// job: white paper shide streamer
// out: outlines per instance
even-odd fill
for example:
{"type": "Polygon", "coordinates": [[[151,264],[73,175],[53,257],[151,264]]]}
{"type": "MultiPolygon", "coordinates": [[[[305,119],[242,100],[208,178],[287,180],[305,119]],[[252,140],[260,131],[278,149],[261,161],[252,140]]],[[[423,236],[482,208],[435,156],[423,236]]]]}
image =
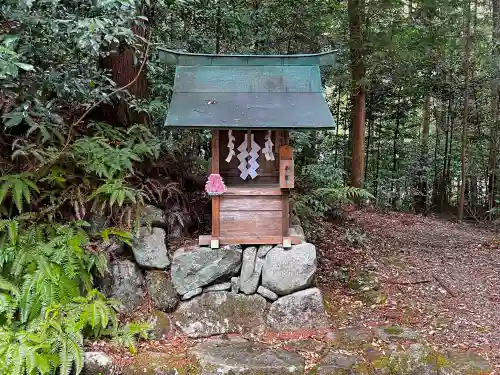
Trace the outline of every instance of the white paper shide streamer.
{"type": "Polygon", "coordinates": [[[261,147],[255,142],[254,138],[254,134],[251,134],[251,147],[250,158],[248,164],[249,165],[248,169],[248,173],[253,180],[257,175],[257,169],[259,168],[259,164],[257,162],[259,156],[258,153],[261,149],[261,147]]]}
{"type": "Polygon", "coordinates": [[[265,142],[263,150],[262,148],[262,153],[263,153],[267,161],[274,161],[275,159],[273,149],[274,143],[273,145],[271,131],[270,129],[265,137],[265,142]]]}
{"type": "Polygon", "coordinates": [[[229,152],[228,157],[224,160],[228,163],[233,159],[231,158],[235,155],[234,148],[234,144],[235,138],[232,134],[232,130],[229,130],[228,133],[228,137],[229,141],[227,146],[229,150],[229,152]]]}
{"type": "Polygon", "coordinates": [[[248,141],[248,136],[246,133],[245,136],[244,140],[241,144],[237,149],[240,153],[236,156],[240,162],[238,168],[240,171],[240,178],[244,180],[248,177],[247,161],[246,158],[250,155],[247,151],[248,141]]]}
{"type": "Polygon", "coordinates": [[[249,176],[253,179],[258,176],[257,169],[259,168],[259,164],[257,162],[261,148],[255,141],[254,134],[251,134],[250,140],[248,138],[248,134],[245,134],[244,140],[237,149],[240,152],[236,155],[240,163],[238,167],[240,171],[240,179],[246,180],[249,176]],[[250,153],[247,150],[250,141],[250,153]],[[250,158],[247,160],[248,156],[250,158]]]}

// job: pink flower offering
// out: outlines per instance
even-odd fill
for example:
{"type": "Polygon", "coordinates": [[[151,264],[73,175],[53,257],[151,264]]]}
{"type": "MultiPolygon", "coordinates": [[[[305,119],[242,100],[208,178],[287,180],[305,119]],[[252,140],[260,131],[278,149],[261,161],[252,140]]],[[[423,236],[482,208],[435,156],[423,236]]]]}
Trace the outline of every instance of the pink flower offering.
{"type": "Polygon", "coordinates": [[[205,189],[208,195],[222,195],[227,189],[222,178],[219,174],[211,174],[208,179],[205,186],[205,189]]]}

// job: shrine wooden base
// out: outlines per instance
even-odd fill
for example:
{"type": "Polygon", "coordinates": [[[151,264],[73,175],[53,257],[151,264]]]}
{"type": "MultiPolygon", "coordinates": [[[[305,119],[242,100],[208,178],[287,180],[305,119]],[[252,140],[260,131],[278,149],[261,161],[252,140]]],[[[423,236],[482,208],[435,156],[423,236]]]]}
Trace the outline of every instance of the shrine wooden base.
{"type": "Polygon", "coordinates": [[[292,245],[301,244],[301,238],[296,236],[286,237],[242,237],[238,238],[234,237],[228,238],[220,237],[222,238],[215,238],[210,235],[203,235],[199,237],[199,246],[209,246],[213,248],[217,248],[223,245],[241,244],[246,245],[283,245],[286,249],[292,245]]]}

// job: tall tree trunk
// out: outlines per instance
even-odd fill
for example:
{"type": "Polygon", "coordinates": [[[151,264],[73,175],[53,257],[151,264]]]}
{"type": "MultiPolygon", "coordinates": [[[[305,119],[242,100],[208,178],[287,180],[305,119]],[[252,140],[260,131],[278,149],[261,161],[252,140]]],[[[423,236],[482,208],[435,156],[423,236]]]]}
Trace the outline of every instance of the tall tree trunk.
{"type": "Polygon", "coordinates": [[[365,7],[364,0],[348,0],[348,9],[350,29],[350,58],[352,85],[352,118],[353,124],[351,174],[351,185],[355,187],[361,187],[363,183],[364,167],[365,106],[365,98],[366,94],[364,81],[365,75],[364,60],[363,62],[364,52],[363,28],[365,7]]]}
{"type": "Polygon", "coordinates": [[[429,93],[425,97],[424,101],[423,118],[421,137],[421,142],[420,159],[416,179],[417,177],[417,191],[414,198],[414,209],[416,213],[421,213],[425,214],[427,210],[427,179],[423,172],[424,168],[426,168],[428,161],[428,144],[430,124],[431,97],[429,93]]]}
{"type": "Polygon", "coordinates": [[[458,220],[462,221],[464,216],[466,175],[466,166],[467,144],[468,141],[467,136],[469,109],[469,91],[470,69],[471,41],[471,19],[470,0],[466,0],[465,3],[466,8],[465,11],[465,28],[464,32],[465,46],[464,69],[465,82],[464,95],[464,103],[461,142],[461,177],[458,209],[457,216],[458,220]]]}
{"type": "Polygon", "coordinates": [[[440,145],[440,133],[442,128],[443,130],[446,126],[446,105],[445,101],[441,100],[441,106],[439,114],[436,119],[436,129],[434,151],[434,167],[433,165],[434,173],[433,181],[432,202],[433,208],[436,208],[438,205],[438,197],[440,190],[439,168],[438,157],[440,145]]]}
{"type": "Polygon", "coordinates": [[[371,142],[374,118],[373,113],[373,94],[369,94],[368,107],[368,111],[367,115],[368,121],[368,128],[367,132],[368,134],[367,140],[367,144],[365,156],[365,160],[364,181],[367,181],[367,178],[369,166],[370,146],[371,142]]]}
{"type": "Polygon", "coordinates": [[[376,167],[376,173],[374,183],[374,194],[376,198],[377,200],[378,198],[378,182],[379,178],[380,162],[380,151],[382,135],[381,134],[381,121],[379,121],[377,128],[377,146],[376,167]]]}
{"type": "MultiPolygon", "coordinates": [[[[111,69],[111,77],[118,87],[122,87],[132,82],[139,72],[141,60],[136,58],[136,51],[128,46],[124,47],[116,45],[113,52],[107,57],[102,60],[102,66],[107,69],[111,69]]],[[[134,123],[146,123],[147,119],[144,113],[138,113],[129,107],[126,100],[121,99],[117,106],[106,105],[102,106],[104,118],[111,123],[119,123],[127,125],[134,123]]],[[[146,98],[148,91],[146,69],[143,69],[134,84],[127,88],[127,92],[133,95],[137,98],[146,98]]],[[[146,35],[146,28],[133,23],[132,30],[136,36],[144,38],[146,35]]],[[[145,50],[145,44],[139,50],[141,56],[145,50]]],[[[144,9],[138,11],[139,14],[144,14],[144,9]]],[[[147,58],[145,55],[140,57],[147,58]]]]}
{"type": "Polygon", "coordinates": [[[338,137],[339,139],[340,118],[341,107],[341,103],[342,85],[339,85],[338,90],[337,106],[336,113],[336,126],[335,137],[334,164],[336,168],[337,166],[338,152],[339,144],[338,137]]]}
{"type": "Polygon", "coordinates": [[[345,113],[344,119],[344,123],[343,144],[344,148],[343,153],[343,159],[344,157],[343,163],[345,174],[344,172],[345,179],[344,183],[347,184],[351,173],[351,165],[349,156],[352,143],[352,121],[349,120],[349,109],[351,100],[347,100],[345,106],[344,115],[345,113]]]}
{"type": "Polygon", "coordinates": [[[490,138],[488,168],[488,217],[490,221],[492,218],[491,211],[494,206],[495,200],[496,171],[498,134],[499,120],[499,112],[498,108],[499,104],[500,78],[500,74],[498,66],[500,59],[500,47],[499,43],[500,39],[500,0],[492,0],[492,18],[493,22],[492,31],[492,49],[491,53],[492,57],[491,70],[491,119],[490,138]]]}
{"type": "Polygon", "coordinates": [[[445,129],[445,145],[443,163],[441,179],[440,183],[439,196],[438,212],[443,212],[445,204],[447,201],[447,178],[446,173],[447,169],[448,149],[449,133],[449,129],[445,129]]]}
{"type": "Polygon", "coordinates": [[[446,179],[447,193],[447,200],[446,202],[449,207],[450,205],[450,200],[452,193],[453,187],[451,186],[452,176],[451,161],[453,157],[453,143],[455,127],[455,122],[457,118],[456,112],[453,108],[457,106],[454,102],[454,98],[453,98],[451,118],[450,119],[450,131],[449,146],[448,159],[446,169],[446,175],[447,181],[446,179]]]}
{"type": "Polygon", "coordinates": [[[393,154],[392,177],[392,183],[391,190],[393,197],[391,204],[395,210],[397,207],[397,193],[396,195],[397,186],[395,182],[397,177],[397,169],[398,149],[397,147],[398,143],[400,128],[400,118],[399,101],[398,97],[398,104],[396,122],[396,126],[394,131],[393,146],[393,154]]]}

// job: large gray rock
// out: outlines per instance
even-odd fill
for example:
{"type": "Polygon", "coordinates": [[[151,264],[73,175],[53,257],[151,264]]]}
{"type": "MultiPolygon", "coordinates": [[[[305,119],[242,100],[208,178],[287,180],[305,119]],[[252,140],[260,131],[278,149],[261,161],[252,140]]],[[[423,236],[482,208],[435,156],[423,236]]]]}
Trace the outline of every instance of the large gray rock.
{"type": "MultiPolygon", "coordinates": [[[[240,291],[246,294],[252,294],[256,292],[251,290],[253,289],[253,285],[252,278],[256,262],[257,248],[252,246],[253,247],[247,247],[243,252],[242,263],[240,277],[240,291]]],[[[257,287],[255,285],[255,290],[257,287]]]]}
{"type": "Polygon", "coordinates": [[[257,256],[260,258],[264,258],[267,254],[273,247],[273,245],[260,245],[258,249],[257,256]]]}
{"type": "Polygon", "coordinates": [[[192,290],[183,295],[181,298],[184,301],[188,300],[198,295],[202,294],[203,290],[204,289],[200,287],[192,290]]]}
{"type": "Polygon", "coordinates": [[[243,272],[241,273],[239,283],[240,281],[240,291],[246,294],[252,294],[256,293],[259,283],[262,271],[264,261],[260,258],[256,258],[254,263],[254,267],[250,275],[246,275],[245,280],[243,277],[243,272]]]}
{"type": "Polygon", "coordinates": [[[263,331],[264,327],[264,314],[267,304],[265,299],[258,295],[246,296],[242,294],[236,294],[228,292],[214,292],[204,294],[189,301],[180,304],[174,315],[174,322],[187,336],[195,338],[200,337],[208,337],[213,335],[229,333],[258,333],[263,331]]]}
{"type": "Polygon", "coordinates": [[[302,227],[303,226],[297,225],[293,226],[290,226],[290,233],[289,231],[290,236],[297,237],[299,238],[302,243],[305,243],[306,241],[305,233],[302,227]]]}
{"type": "Polygon", "coordinates": [[[148,318],[147,322],[150,326],[149,337],[155,340],[164,340],[170,337],[172,333],[172,326],[171,321],[169,315],[163,312],[164,311],[155,310],[148,314],[148,318]]]}
{"type": "Polygon", "coordinates": [[[110,269],[111,284],[109,289],[111,297],[118,300],[122,305],[121,310],[125,312],[130,312],[143,302],[144,294],[143,286],[144,280],[142,273],[135,263],[128,260],[118,260],[111,264],[110,269]]]}
{"type": "Polygon", "coordinates": [[[307,243],[303,243],[298,245],[293,245],[291,249],[287,250],[279,246],[275,247],[269,251],[265,258],[262,273],[262,285],[280,295],[286,295],[309,287],[312,283],[317,266],[316,254],[316,250],[314,245],[307,243]]]}
{"type": "Polygon", "coordinates": [[[113,375],[117,373],[117,366],[113,363],[112,358],[103,352],[84,352],[84,365],[82,375],[113,375]]]}
{"type": "Polygon", "coordinates": [[[171,264],[167,252],[165,231],[160,228],[153,228],[141,227],[138,234],[134,238],[132,244],[132,248],[135,260],[141,266],[145,268],[165,269],[171,264]]]}
{"type": "Polygon", "coordinates": [[[173,311],[179,302],[179,297],[167,273],[164,271],[150,270],[152,271],[146,271],[145,276],[147,290],[155,308],[167,312],[173,311]]]}
{"type": "Polygon", "coordinates": [[[171,267],[171,276],[174,286],[179,294],[184,295],[190,291],[213,283],[224,278],[228,279],[239,271],[242,257],[241,248],[234,247],[230,248],[213,249],[201,247],[188,250],[182,248],[177,250],[174,254],[171,267]]]}
{"type": "Polygon", "coordinates": [[[153,226],[158,225],[158,223],[165,223],[165,214],[163,210],[154,206],[150,205],[146,205],[142,210],[140,217],[140,222],[141,226],[153,226]]]}
{"type": "Polygon", "coordinates": [[[149,352],[142,351],[138,355],[134,356],[132,362],[124,366],[122,372],[116,374],[125,375],[170,375],[199,374],[195,371],[196,365],[190,363],[178,355],[177,356],[159,352],[149,352]]]}
{"type": "Polygon", "coordinates": [[[437,358],[437,354],[422,344],[414,344],[405,350],[391,350],[384,356],[379,357],[373,361],[374,374],[379,375],[405,374],[414,375],[431,375],[446,374],[443,372],[437,371],[435,359],[437,358]]]}
{"type": "Polygon", "coordinates": [[[319,289],[315,288],[303,290],[281,298],[272,303],[267,318],[267,323],[269,327],[277,331],[301,330],[314,329],[324,329],[329,327],[328,320],[324,307],[321,293],[319,289]]]}
{"type": "Polygon", "coordinates": [[[207,287],[203,288],[203,292],[213,292],[222,291],[231,290],[231,282],[225,282],[223,283],[211,285],[207,287]]]}
{"type": "Polygon", "coordinates": [[[420,339],[420,335],[412,329],[405,327],[397,325],[384,325],[375,327],[374,331],[378,338],[384,341],[389,341],[393,340],[394,341],[398,340],[411,341],[417,341],[420,339]]]}
{"type": "Polygon", "coordinates": [[[350,327],[346,328],[342,328],[335,331],[329,332],[325,335],[325,339],[330,342],[332,346],[341,347],[348,349],[358,348],[373,341],[375,337],[375,333],[372,329],[364,327],[350,327]]]}
{"type": "Polygon", "coordinates": [[[199,365],[200,375],[282,375],[286,374],[293,375],[304,375],[304,360],[297,354],[293,352],[279,349],[272,348],[260,343],[252,343],[241,340],[214,340],[199,344],[193,350],[193,355],[196,359],[199,365]]]}
{"type": "Polygon", "coordinates": [[[475,353],[471,353],[452,351],[447,351],[444,353],[437,352],[430,347],[419,343],[414,343],[405,350],[397,349],[390,351],[384,356],[377,358],[373,363],[376,375],[408,374],[409,375],[472,375],[489,374],[491,370],[489,363],[475,353]]]}
{"type": "Polygon", "coordinates": [[[278,299],[278,295],[270,290],[262,286],[259,286],[257,290],[257,293],[261,295],[265,298],[269,300],[274,301],[278,299]]]}
{"type": "Polygon", "coordinates": [[[347,375],[356,374],[359,372],[354,371],[357,364],[358,360],[356,356],[338,352],[332,351],[325,356],[318,364],[313,370],[315,375],[347,375]]]}

